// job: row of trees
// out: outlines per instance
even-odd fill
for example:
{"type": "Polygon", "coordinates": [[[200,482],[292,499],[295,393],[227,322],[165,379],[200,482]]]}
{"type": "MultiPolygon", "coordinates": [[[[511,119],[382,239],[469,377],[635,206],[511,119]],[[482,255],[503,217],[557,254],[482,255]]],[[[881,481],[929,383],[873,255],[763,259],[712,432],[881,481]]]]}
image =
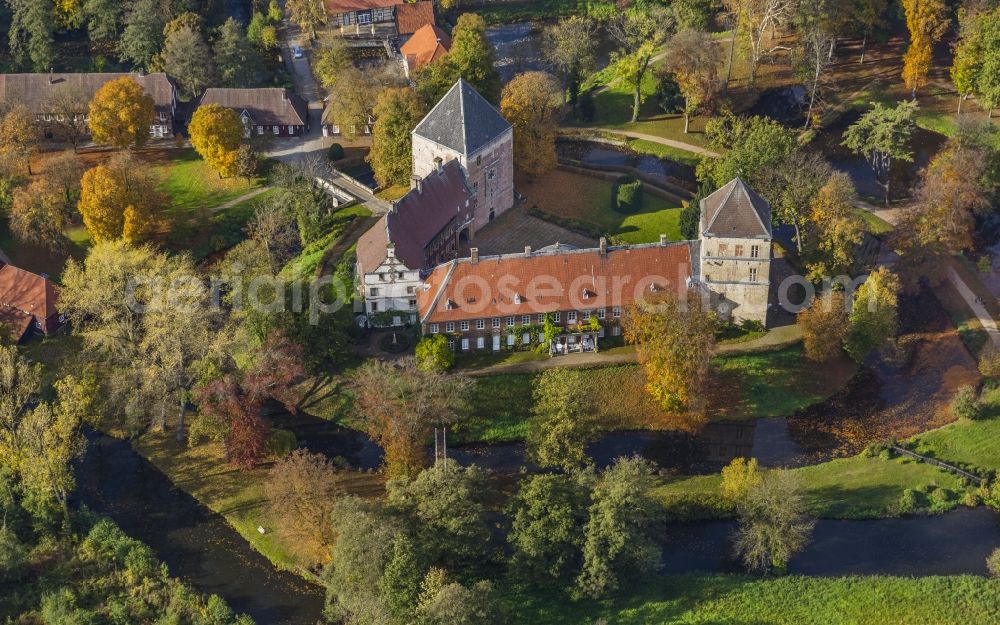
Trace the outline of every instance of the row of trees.
{"type": "Polygon", "coordinates": [[[236,87],[255,86],[263,80],[267,71],[266,57],[277,45],[276,28],[282,17],[280,5],[275,1],[256,11],[249,32],[237,20],[211,8],[211,2],[178,3],[153,0],[131,0],[124,2],[97,0],[66,2],[51,0],[9,0],[10,18],[8,37],[11,53],[17,61],[38,71],[47,71],[59,62],[56,31],[86,30],[96,59],[111,51],[120,62],[150,71],[165,71],[177,79],[183,93],[193,98],[208,84],[236,87]]]}

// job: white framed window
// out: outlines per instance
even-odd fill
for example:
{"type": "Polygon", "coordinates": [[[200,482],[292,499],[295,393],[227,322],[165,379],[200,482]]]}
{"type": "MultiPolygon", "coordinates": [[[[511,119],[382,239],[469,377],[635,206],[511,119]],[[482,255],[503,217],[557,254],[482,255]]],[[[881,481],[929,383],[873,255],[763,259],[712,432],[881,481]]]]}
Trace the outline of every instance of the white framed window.
{"type": "Polygon", "coordinates": [[[433,334],[438,334],[439,332],[439,325],[437,324],[431,324],[430,327],[430,333],[433,334]]]}
{"type": "Polygon", "coordinates": [[[515,318],[512,316],[508,316],[506,320],[506,324],[507,326],[511,326],[515,325],[515,318]]]}
{"type": "MultiPolygon", "coordinates": [[[[372,19],[371,13],[367,11],[363,12],[356,13],[357,23],[360,25],[366,25],[371,23],[372,19]]],[[[463,347],[464,350],[468,348],[463,347]]]]}
{"type": "Polygon", "coordinates": [[[600,320],[604,320],[606,317],[606,308],[602,308],[597,310],[597,315],[600,320]]]}
{"type": "Polygon", "coordinates": [[[468,351],[469,349],[469,339],[465,338],[463,338],[461,342],[461,347],[462,351],[468,351]]]}
{"type": "Polygon", "coordinates": [[[477,338],[476,345],[477,349],[481,349],[480,350],[485,348],[485,341],[484,337],[480,336],[477,338]]]}
{"type": "Polygon", "coordinates": [[[555,312],[554,315],[554,322],[557,323],[561,322],[561,312],[555,312]]]}
{"type": "Polygon", "coordinates": [[[530,325],[531,321],[531,316],[529,315],[524,315],[521,317],[521,321],[522,325],[530,325]]]}
{"type": "Polygon", "coordinates": [[[544,324],[546,315],[543,313],[539,313],[537,316],[537,323],[540,324],[544,324]]]}
{"type": "Polygon", "coordinates": [[[492,321],[492,327],[495,328],[500,328],[501,326],[501,319],[499,318],[493,318],[492,321]]]}
{"type": "Polygon", "coordinates": [[[264,133],[264,127],[262,126],[257,126],[257,134],[259,135],[263,135],[264,133]]]}
{"type": "Polygon", "coordinates": [[[455,340],[453,339],[448,339],[448,346],[449,350],[454,351],[455,349],[455,340]]]}
{"type": "Polygon", "coordinates": [[[483,330],[485,327],[485,320],[483,319],[477,319],[476,322],[476,326],[477,330],[483,330]]]}
{"type": "Polygon", "coordinates": [[[582,320],[585,321],[589,321],[591,314],[590,310],[586,310],[582,312],[582,320]]]}
{"type": "Polygon", "coordinates": [[[451,333],[455,332],[455,326],[454,322],[448,322],[446,325],[446,332],[451,333]]]}
{"type": "Polygon", "coordinates": [[[750,281],[752,282],[756,282],[757,280],[758,275],[758,271],[756,267],[751,267],[749,271],[750,277],[750,281]]]}
{"type": "Polygon", "coordinates": [[[461,322],[460,323],[460,329],[463,331],[468,331],[470,326],[468,321],[463,321],[461,322]]]}
{"type": "Polygon", "coordinates": [[[289,135],[293,135],[294,133],[294,127],[293,125],[289,125],[288,128],[288,133],[289,135]]]}
{"type": "Polygon", "coordinates": [[[511,333],[512,334],[508,334],[507,341],[508,348],[509,347],[513,347],[515,343],[515,335],[511,333]]]}
{"type": "Polygon", "coordinates": [[[407,289],[407,294],[414,294],[415,292],[415,287],[413,286],[408,286],[407,289]]]}
{"type": "Polygon", "coordinates": [[[522,343],[525,345],[529,345],[531,341],[531,337],[530,333],[526,332],[524,332],[522,338],[522,343]]]}
{"type": "Polygon", "coordinates": [[[614,325],[612,329],[612,335],[615,336],[620,336],[621,334],[621,327],[617,325],[614,325]]]}
{"type": "Polygon", "coordinates": [[[339,135],[341,132],[339,126],[340,125],[332,124],[330,130],[331,134],[335,135],[339,135]]]}
{"type": "Polygon", "coordinates": [[[621,317],[621,308],[619,307],[613,307],[612,314],[613,317],[617,318],[621,317]]]}
{"type": "Polygon", "coordinates": [[[750,257],[755,259],[760,257],[760,246],[758,245],[752,245],[750,249],[750,257]]]}
{"type": "Polygon", "coordinates": [[[275,125],[275,126],[272,127],[272,130],[274,135],[278,135],[280,132],[280,126],[275,125]]]}
{"type": "Polygon", "coordinates": [[[379,294],[379,290],[377,287],[373,287],[369,289],[369,296],[372,297],[377,297],[379,294]]]}
{"type": "Polygon", "coordinates": [[[575,311],[569,311],[567,314],[567,322],[571,323],[576,321],[577,319],[577,312],[575,311]]]}

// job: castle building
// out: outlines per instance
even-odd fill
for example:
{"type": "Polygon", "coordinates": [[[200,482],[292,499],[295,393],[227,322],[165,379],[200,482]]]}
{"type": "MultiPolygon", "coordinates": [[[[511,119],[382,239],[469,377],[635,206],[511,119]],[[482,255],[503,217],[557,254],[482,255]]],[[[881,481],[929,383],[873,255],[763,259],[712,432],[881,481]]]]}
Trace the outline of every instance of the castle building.
{"type": "Polygon", "coordinates": [[[412,134],[413,179],[415,184],[436,170],[438,162],[458,161],[475,200],[474,219],[460,234],[461,243],[474,240],[475,232],[512,207],[514,201],[513,129],[496,108],[484,98],[464,79],[460,79],[416,127],[412,134]]]}
{"type": "Polygon", "coordinates": [[[724,318],[730,318],[735,321],[756,321],[766,325],[770,288],[770,271],[772,252],[772,232],[769,204],[742,180],[737,177],[701,201],[699,266],[698,279],[712,294],[717,308],[724,318]]]}

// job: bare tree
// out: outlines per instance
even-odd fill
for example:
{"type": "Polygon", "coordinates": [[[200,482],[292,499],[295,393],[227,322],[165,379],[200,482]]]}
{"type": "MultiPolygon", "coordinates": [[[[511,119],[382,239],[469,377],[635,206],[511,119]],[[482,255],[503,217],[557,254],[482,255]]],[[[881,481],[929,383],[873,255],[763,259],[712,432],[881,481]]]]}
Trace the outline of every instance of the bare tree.
{"type": "Polygon", "coordinates": [[[749,55],[750,71],[750,87],[755,86],[757,72],[764,58],[779,50],[789,50],[787,46],[777,44],[776,30],[788,22],[796,5],[796,0],[724,0],[725,7],[735,16],[736,28],[734,35],[734,41],[741,36],[745,37],[749,55]]]}

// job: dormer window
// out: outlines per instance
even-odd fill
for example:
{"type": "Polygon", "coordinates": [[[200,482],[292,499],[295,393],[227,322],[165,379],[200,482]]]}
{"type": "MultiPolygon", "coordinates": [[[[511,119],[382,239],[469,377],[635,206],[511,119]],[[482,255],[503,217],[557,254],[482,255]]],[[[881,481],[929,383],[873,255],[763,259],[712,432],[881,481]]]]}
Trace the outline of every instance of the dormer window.
{"type": "Polygon", "coordinates": [[[514,299],[514,303],[519,305],[522,304],[522,298],[520,294],[515,294],[514,299]]]}
{"type": "Polygon", "coordinates": [[[446,303],[446,310],[453,310],[457,308],[457,304],[452,300],[448,299],[446,303]]]}

